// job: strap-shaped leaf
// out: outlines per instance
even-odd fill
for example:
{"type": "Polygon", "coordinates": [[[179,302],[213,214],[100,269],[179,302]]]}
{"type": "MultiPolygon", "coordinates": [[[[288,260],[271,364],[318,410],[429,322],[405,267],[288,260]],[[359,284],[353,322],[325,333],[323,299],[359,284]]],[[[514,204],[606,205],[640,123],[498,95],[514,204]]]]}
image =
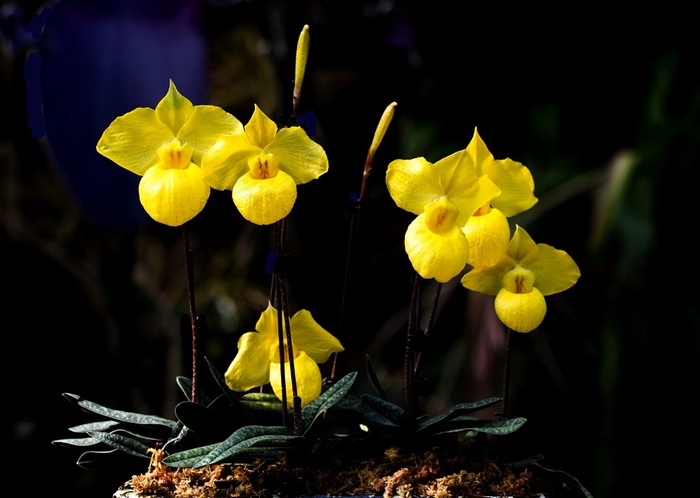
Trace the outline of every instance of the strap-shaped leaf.
{"type": "Polygon", "coordinates": [[[114,434],[122,434],[133,438],[143,442],[151,442],[154,444],[163,442],[163,438],[159,437],[155,437],[148,435],[140,434],[128,429],[120,429],[122,428],[109,431],[109,433],[114,434]]]}
{"type": "Polygon", "coordinates": [[[214,448],[221,443],[215,443],[178,452],[167,456],[163,459],[163,463],[171,467],[192,467],[205,456],[211,452],[214,448]]]}
{"type": "Polygon", "coordinates": [[[282,409],[281,401],[272,393],[265,393],[256,392],[252,393],[247,393],[240,398],[240,401],[244,407],[254,412],[281,413],[281,407],[282,409]]]}
{"type": "Polygon", "coordinates": [[[102,443],[100,440],[90,437],[86,437],[82,438],[70,438],[54,440],[53,439],[52,444],[63,446],[72,446],[81,447],[94,446],[102,443]]]}
{"type": "Polygon", "coordinates": [[[241,419],[241,424],[249,425],[253,424],[255,420],[255,416],[241,401],[227,385],[223,377],[206,355],[204,358],[212,375],[212,376],[222,392],[222,393],[226,395],[235,411],[237,416],[241,419]]]}
{"type": "Polygon", "coordinates": [[[88,423],[71,427],[68,430],[75,433],[87,433],[91,431],[106,431],[115,427],[120,426],[118,421],[109,420],[107,421],[100,421],[88,423]]]}
{"type": "MultiPolygon", "coordinates": [[[[442,423],[440,422],[448,421],[467,414],[492,406],[501,401],[501,398],[495,397],[487,398],[479,401],[459,404],[452,407],[447,411],[429,419],[420,422],[417,427],[416,432],[433,432],[430,427],[442,423]]],[[[435,427],[435,431],[439,430],[439,428],[435,427]]]]}
{"type": "Polygon", "coordinates": [[[92,432],[90,436],[116,449],[128,454],[139,457],[149,458],[148,451],[149,447],[140,441],[118,434],[99,432],[92,432]]]}
{"type": "Polygon", "coordinates": [[[266,392],[249,392],[240,397],[240,401],[248,404],[261,403],[274,403],[281,406],[281,402],[274,393],[266,392]]]}
{"type": "Polygon", "coordinates": [[[219,462],[245,449],[262,442],[268,443],[274,447],[277,447],[303,438],[290,434],[290,430],[283,426],[256,426],[246,426],[237,430],[224,441],[216,445],[214,449],[193,466],[198,467],[219,462]]]}
{"type": "MultiPolygon", "coordinates": [[[[84,433],[89,434],[99,433],[106,434],[120,434],[126,437],[143,442],[152,442],[154,446],[162,441],[162,438],[147,436],[124,429],[116,429],[111,431],[97,429],[84,431],[84,433]]],[[[85,437],[81,438],[65,438],[52,441],[52,444],[76,446],[86,446],[97,445],[103,442],[103,440],[92,437],[85,437]]],[[[84,424],[87,425],[94,425],[92,424],[84,424]]]]}
{"type": "Polygon", "coordinates": [[[219,448],[215,449],[211,454],[195,464],[196,468],[220,462],[232,457],[244,454],[254,454],[253,447],[257,447],[257,449],[266,453],[273,449],[290,447],[295,442],[303,439],[302,437],[290,434],[280,435],[265,434],[260,436],[249,438],[235,445],[227,447],[225,451],[219,451],[219,448]]]}
{"type": "Polygon", "coordinates": [[[233,391],[229,388],[224,379],[216,368],[214,364],[205,355],[204,359],[207,364],[211,374],[217,384],[223,393],[227,394],[233,401],[238,399],[232,395],[233,391]]]}
{"type": "Polygon", "coordinates": [[[343,398],[338,401],[333,407],[337,409],[347,410],[355,412],[359,414],[361,413],[361,402],[359,398],[351,394],[346,394],[343,398]]]}
{"type": "Polygon", "coordinates": [[[363,412],[370,422],[389,428],[397,428],[406,429],[407,419],[407,412],[402,407],[374,396],[363,394],[361,397],[361,407],[363,412]]]}
{"type": "Polygon", "coordinates": [[[357,372],[351,372],[340,379],[326,390],[317,398],[311,402],[302,409],[302,423],[307,433],[315,420],[327,410],[331,408],[341,401],[346,395],[357,377],[357,372]]]}
{"type": "Polygon", "coordinates": [[[495,435],[504,435],[512,433],[524,425],[526,419],[522,417],[514,417],[516,418],[497,420],[473,420],[461,427],[456,427],[448,432],[454,432],[471,431],[495,435]]]}
{"type": "Polygon", "coordinates": [[[159,416],[147,415],[108,408],[85,399],[77,395],[69,393],[63,393],[64,397],[81,408],[89,412],[104,416],[110,419],[140,425],[155,425],[164,426],[172,429],[176,427],[177,422],[159,416]]]}

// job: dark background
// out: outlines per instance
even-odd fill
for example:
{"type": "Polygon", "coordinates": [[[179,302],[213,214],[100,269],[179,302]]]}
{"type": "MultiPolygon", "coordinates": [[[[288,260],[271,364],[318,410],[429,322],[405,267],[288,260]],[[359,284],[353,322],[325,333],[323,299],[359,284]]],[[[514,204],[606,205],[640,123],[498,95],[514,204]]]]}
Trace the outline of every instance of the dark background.
{"type": "MultiPolygon", "coordinates": [[[[43,494],[46,483],[74,497],[107,497],[133,473],[144,471],[145,460],[89,471],[74,465],[79,453],[50,444],[85,417],[60,396],[68,391],[112,407],[168,416],[181,397],[173,378],[191,373],[178,322],[187,309],[181,231],[151,222],[137,201],[137,177],[101,157],[94,146],[112,119],[138,106],[155,107],[172,81],[195,104],[219,104],[246,124],[256,103],[272,118],[288,113],[296,42],[304,24],[310,24],[311,46],[300,111],[316,117],[315,139],[325,147],[331,165],[328,174],[302,187],[288,223],[289,248],[294,257],[288,276],[293,309],[306,308],[347,347],[337,361],[340,372],[362,369],[363,354],[370,353],[389,392],[398,393],[410,274],[401,238],[412,217],[398,210],[386,193],[383,176],[390,160],[423,156],[433,162],[468,145],[475,126],[496,158],[510,157],[527,165],[534,175],[539,204],[516,219],[536,240],[567,251],[581,267],[582,277],[572,289],[548,298],[548,314],[538,331],[513,337],[510,411],[529,420],[512,441],[533,453],[543,453],[549,466],[573,474],[598,498],[632,496],[655,489],[692,491],[684,474],[694,467],[694,402],[700,341],[693,243],[696,171],[700,156],[698,54],[688,14],[667,6],[648,11],[600,11],[460,6],[456,2],[224,1],[63,1],[55,3],[9,2],[2,3],[0,178],[0,240],[5,379],[4,400],[11,479],[18,478],[30,495],[43,494]],[[363,210],[355,262],[342,321],[341,304],[349,222],[346,198],[359,189],[366,152],[384,107],[396,100],[396,115],[376,157],[363,210]]],[[[234,356],[237,336],[252,329],[267,300],[269,279],[264,266],[271,239],[270,227],[251,226],[235,211],[228,192],[213,192],[206,208],[188,227],[194,255],[198,311],[206,315],[209,328],[201,349],[223,371],[234,356]]],[[[436,381],[435,395],[421,406],[436,413],[453,403],[500,395],[505,331],[492,319],[490,299],[470,294],[457,283],[444,286],[432,349],[424,356],[424,372],[436,381]]]]}

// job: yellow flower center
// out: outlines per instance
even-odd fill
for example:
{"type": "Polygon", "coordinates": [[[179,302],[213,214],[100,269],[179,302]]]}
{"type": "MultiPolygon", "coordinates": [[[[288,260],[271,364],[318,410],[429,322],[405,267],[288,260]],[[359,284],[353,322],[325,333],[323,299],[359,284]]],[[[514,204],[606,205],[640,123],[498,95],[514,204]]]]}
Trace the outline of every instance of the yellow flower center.
{"type": "Polygon", "coordinates": [[[157,153],[161,161],[161,167],[165,169],[186,169],[190,164],[193,152],[193,148],[189,145],[181,142],[176,138],[170,142],[161,146],[158,150],[157,153]]]}
{"type": "Polygon", "coordinates": [[[518,265],[504,275],[503,280],[503,284],[505,289],[512,293],[519,294],[523,294],[530,293],[534,287],[535,276],[533,272],[519,265],[518,265]]]}
{"type": "Polygon", "coordinates": [[[459,214],[459,210],[445,196],[425,206],[426,224],[430,230],[437,234],[444,234],[451,230],[454,226],[455,221],[459,214]]]}
{"type": "Polygon", "coordinates": [[[264,152],[261,153],[248,159],[248,165],[251,176],[256,179],[264,179],[276,177],[279,167],[279,159],[272,154],[264,152]]]}

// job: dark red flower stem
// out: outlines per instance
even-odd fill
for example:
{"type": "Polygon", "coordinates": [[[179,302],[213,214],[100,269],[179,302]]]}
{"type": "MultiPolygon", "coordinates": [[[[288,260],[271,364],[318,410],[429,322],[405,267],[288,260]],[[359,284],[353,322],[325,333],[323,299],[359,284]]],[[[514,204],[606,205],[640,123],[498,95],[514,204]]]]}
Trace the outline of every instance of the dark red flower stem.
{"type": "MultiPolygon", "coordinates": [[[[336,335],[341,338],[343,332],[348,295],[351,284],[352,270],[357,243],[361,214],[362,202],[364,198],[373,164],[373,155],[369,150],[365,161],[359,195],[356,200],[349,200],[350,218],[350,223],[345,268],[338,329],[336,335]]],[[[334,353],[329,380],[331,384],[335,378],[338,353],[334,353]]]]}
{"type": "MultiPolygon", "coordinates": [[[[434,320],[436,315],[442,287],[442,283],[438,282],[437,283],[430,312],[423,330],[423,333],[427,338],[430,334],[434,320]]],[[[418,351],[415,362],[414,369],[414,374],[417,374],[420,363],[422,356],[422,351],[418,351]]]]}
{"type": "Polygon", "coordinates": [[[298,394],[291,328],[284,275],[284,267],[287,263],[284,251],[285,233],[285,218],[274,224],[274,233],[275,261],[271,286],[271,301],[277,312],[279,350],[281,366],[282,408],[283,424],[287,425],[287,403],[285,355],[289,363],[292,393],[293,417],[294,434],[301,435],[303,431],[301,413],[301,399],[298,394]],[[285,352],[285,341],[287,348],[285,352]]]}
{"type": "Polygon", "coordinates": [[[507,332],[504,363],[503,387],[502,404],[501,412],[499,415],[503,418],[510,418],[508,407],[508,402],[510,386],[511,342],[512,330],[508,327],[507,332]]]}
{"type": "Polygon", "coordinates": [[[189,239],[187,227],[183,224],[182,229],[186,270],[187,292],[189,307],[189,312],[191,331],[192,359],[191,402],[198,403],[198,394],[197,383],[199,326],[196,310],[194,287],[194,272],[193,267],[192,254],[189,243],[189,239]]]}
{"type": "Polygon", "coordinates": [[[404,359],[404,385],[406,410],[409,424],[414,422],[416,408],[416,396],[414,391],[414,387],[416,356],[416,352],[413,346],[419,329],[421,302],[421,285],[422,279],[418,273],[414,272],[411,301],[408,320],[406,342],[406,349],[404,359]]]}

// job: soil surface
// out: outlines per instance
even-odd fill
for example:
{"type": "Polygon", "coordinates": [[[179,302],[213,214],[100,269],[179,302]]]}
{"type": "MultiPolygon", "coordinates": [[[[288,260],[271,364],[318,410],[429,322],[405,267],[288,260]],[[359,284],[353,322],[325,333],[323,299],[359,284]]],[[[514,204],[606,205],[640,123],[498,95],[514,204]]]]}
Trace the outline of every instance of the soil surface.
{"type": "Polygon", "coordinates": [[[139,498],[151,496],[170,498],[190,497],[205,498],[282,496],[308,496],[373,495],[385,498],[419,496],[444,498],[453,497],[478,497],[489,496],[531,498],[582,498],[584,494],[555,473],[547,471],[534,462],[514,469],[489,460],[470,464],[462,455],[433,448],[426,451],[414,452],[391,448],[383,452],[382,458],[327,455],[311,464],[298,465],[284,457],[276,461],[259,460],[245,465],[212,465],[196,469],[190,468],[172,469],[153,459],[148,472],[134,476],[115,494],[115,498],[139,498]]]}

